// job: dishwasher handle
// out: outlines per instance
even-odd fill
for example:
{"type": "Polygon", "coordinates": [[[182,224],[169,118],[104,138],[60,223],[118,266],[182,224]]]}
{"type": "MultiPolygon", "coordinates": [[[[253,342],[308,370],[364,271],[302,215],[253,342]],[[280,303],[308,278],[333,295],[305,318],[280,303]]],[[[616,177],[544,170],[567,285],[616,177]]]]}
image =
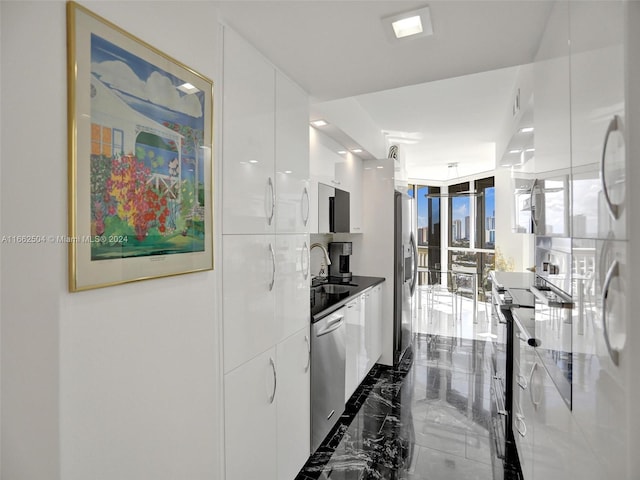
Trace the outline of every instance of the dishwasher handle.
{"type": "Polygon", "coordinates": [[[336,315],[334,318],[328,321],[325,327],[320,330],[316,333],[316,337],[320,337],[330,333],[336,330],[341,327],[344,323],[344,315],[336,315]]]}

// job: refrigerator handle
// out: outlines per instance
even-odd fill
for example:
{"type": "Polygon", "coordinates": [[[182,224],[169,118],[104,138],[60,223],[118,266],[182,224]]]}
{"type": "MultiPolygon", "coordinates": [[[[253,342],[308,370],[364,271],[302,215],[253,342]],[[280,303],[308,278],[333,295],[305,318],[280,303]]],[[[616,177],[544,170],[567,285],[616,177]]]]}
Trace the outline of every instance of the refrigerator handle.
{"type": "Polygon", "coordinates": [[[411,232],[410,239],[410,243],[412,248],[413,264],[413,277],[410,289],[411,296],[413,296],[416,288],[418,277],[418,254],[415,239],[413,232],[411,232]]]}

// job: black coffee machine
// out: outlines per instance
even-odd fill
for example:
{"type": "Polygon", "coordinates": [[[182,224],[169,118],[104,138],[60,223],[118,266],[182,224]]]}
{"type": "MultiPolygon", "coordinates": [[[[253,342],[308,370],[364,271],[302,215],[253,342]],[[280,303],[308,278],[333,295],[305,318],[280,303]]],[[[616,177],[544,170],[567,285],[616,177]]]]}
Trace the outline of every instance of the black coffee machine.
{"type": "Polygon", "coordinates": [[[331,262],[329,266],[329,275],[330,279],[334,280],[347,282],[351,280],[352,276],[349,265],[349,257],[352,253],[352,242],[329,242],[329,254],[331,262]]]}

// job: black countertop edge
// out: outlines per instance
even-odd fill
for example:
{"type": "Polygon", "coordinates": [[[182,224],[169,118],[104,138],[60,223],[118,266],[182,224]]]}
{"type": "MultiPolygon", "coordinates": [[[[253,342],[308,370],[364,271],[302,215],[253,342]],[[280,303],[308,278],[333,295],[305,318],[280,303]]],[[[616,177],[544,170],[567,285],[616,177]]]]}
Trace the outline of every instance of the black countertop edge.
{"type": "Polygon", "coordinates": [[[379,277],[357,276],[353,275],[351,280],[342,282],[334,281],[326,282],[333,284],[344,284],[356,286],[350,296],[344,298],[321,311],[311,316],[311,323],[314,323],[337,310],[351,301],[356,297],[366,290],[372,287],[382,283],[386,280],[384,277],[379,277]]]}

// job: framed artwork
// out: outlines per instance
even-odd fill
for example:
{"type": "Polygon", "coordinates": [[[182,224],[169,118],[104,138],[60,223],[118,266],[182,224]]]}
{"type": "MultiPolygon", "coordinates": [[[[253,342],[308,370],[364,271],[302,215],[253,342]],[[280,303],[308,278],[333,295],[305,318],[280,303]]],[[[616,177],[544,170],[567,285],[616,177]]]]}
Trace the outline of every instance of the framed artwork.
{"type": "Polygon", "coordinates": [[[212,81],[76,3],[68,2],[67,8],[68,64],[69,214],[69,288],[73,292],[135,281],[213,269],[212,157],[213,86],[212,81]]]}

